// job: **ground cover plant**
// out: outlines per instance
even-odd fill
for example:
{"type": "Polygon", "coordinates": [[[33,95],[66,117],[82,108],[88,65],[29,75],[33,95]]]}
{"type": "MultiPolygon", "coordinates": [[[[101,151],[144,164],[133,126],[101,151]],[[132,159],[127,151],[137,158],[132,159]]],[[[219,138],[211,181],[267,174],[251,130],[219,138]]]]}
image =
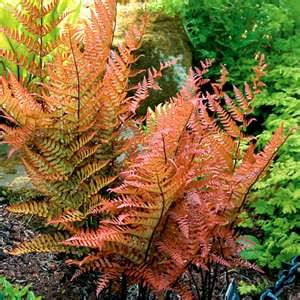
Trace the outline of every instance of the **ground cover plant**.
{"type": "Polygon", "coordinates": [[[200,68],[192,69],[182,90],[165,104],[148,113],[145,124],[135,116],[136,108],[147,98],[149,88],[160,89],[155,81],[172,62],[161,64],[160,70],[150,69],[142,82],[134,86],[129,86],[129,78],[137,74],[132,65],[136,60],[133,52],[140,47],[144,24],[130,28],[123,43],[115,50],[111,50],[115,24],[116,4],[114,0],[97,0],[89,20],[84,23],[83,29],[68,25],[64,29],[55,58],[48,66],[41,94],[32,93],[21,84],[11,71],[1,77],[0,105],[11,125],[1,124],[4,141],[10,145],[13,152],[18,151],[34,186],[44,195],[44,200],[14,204],[8,208],[11,212],[37,215],[45,220],[46,224],[53,227],[52,232],[42,235],[15,247],[10,254],[21,254],[33,252],[74,252],[85,256],[79,260],[73,259],[68,262],[80,266],[80,272],[98,271],[100,275],[97,285],[98,294],[108,287],[113,294],[119,292],[124,300],[129,286],[138,284],[139,299],[146,299],[153,295],[169,297],[173,292],[191,300],[195,296],[202,299],[211,299],[219,266],[232,267],[256,267],[240,259],[239,252],[244,249],[243,241],[234,228],[240,221],[239,215],[247,203],[250,190],[267,169],[288,136],[281,124],[263,151],[257,151],[255,138],[246,134],[247,127],[251,124],[251,103],[262,85],[261,78],[264,74],[264,56],[260,57],[251,86],[246,83],[243,89],[234,88],[232,98],[223,89],[227,81],[228,73],[224,66],[217,82],[211,82],[204,77],[212,63],[209,59],[203,62],[200,68]],[[201,91],[206,84],[206,92],[201,91]]]}
{"type": "Polygon", "coordinates": [[[0,299],[21,300],[40,300],[43,298],[34,295],[34,294],[30,289],[30,287],[20,287],[12,285],[12,284],[3,277],[0,277],[0,299]]]}

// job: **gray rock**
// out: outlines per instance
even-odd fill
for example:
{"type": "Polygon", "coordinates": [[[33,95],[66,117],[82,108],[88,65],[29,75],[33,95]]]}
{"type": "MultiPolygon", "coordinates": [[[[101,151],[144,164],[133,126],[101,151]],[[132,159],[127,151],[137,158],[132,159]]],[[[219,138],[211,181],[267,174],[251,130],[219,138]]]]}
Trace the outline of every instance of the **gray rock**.
{"type": "MultiPolygon", "coordinates": [[[[192,64],[192,51],[189,45],[188,38],[180,21],[179,18],[172,17],[159,13],[151,13],[149,17],[149,23],[146,28],[141,49],[137,53],[142,56],[134,66],[137,69],[146,69],[152,67],[159,68],[160,62],[172,61],[175,57],[178,61],[175,65],[165,72],[163,78],[158,81],[162,91],[153,91],[148,99],[142,106],[139,113],[144,115],[148,106],[153,107],[158,104],[166,101],[177,93],[184,82],[188,71],[192,64]]],[[[143,13],[143,3],[140,1],[134,1],[127,4],[118,6],[117,24],[114,41],[114,46],[117,46],[123,39],[128,24],[137,23],[143,13]]],[[[143,77],[141,75],[139,79],[143,77]]]]}

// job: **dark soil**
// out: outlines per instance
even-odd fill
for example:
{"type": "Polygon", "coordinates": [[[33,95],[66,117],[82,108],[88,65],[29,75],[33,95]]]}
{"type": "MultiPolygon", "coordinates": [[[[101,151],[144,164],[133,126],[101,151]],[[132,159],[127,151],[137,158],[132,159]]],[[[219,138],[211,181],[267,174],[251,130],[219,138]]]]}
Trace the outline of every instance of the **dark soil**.
{"type": "Polygon", "coordinates": [[[59,255],[37,253],[20,256],[11,256],[4,251],[9,250],[15,244],[31,237],[34,235],[34,231],[28,228],[27,224],[29,220],[28,218],[20,217],[10,214],[5,210],[6,202],[4,198],[0,198],[0,276],[4,276],[11,282],[24,286],[30,284],[32,285],[32,290],[38,295],[43,296],[43,299],[64,299],[73,300],[96,299],[93,283],[84,278],[75,282],[71,282],[70,280],[74,272],[72,268],[67,266],[59,255]]]}

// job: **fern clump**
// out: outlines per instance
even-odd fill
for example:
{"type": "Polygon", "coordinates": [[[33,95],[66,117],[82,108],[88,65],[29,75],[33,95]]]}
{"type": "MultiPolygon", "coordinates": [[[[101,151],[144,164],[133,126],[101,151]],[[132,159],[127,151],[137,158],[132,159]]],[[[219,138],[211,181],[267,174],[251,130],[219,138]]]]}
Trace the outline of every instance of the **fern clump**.
{"type": "MultiPolygon", "coordinates": [[[[105,207],[108,217],[101,220],[98,228],[89,232],[81,231],[66,241],[64,245],[89,247],[95,250],[81,261],[69,261],[81,267],[82,271],[96,270],[101,272],[97,292],[101,292],[113,280],[125,275],[131,284],[137,282],[148,287],[159,295],[168,291],[175,291],[186,299],[193,299],[193,293],[186,283],[184,274],[195,269],[201,268],[210,274],[212,266],[219,264],[227,266],[252,266],[240,260],[238,253],[244,248],[238,243],[234,227],[239,221],[239,214],[245,205],[250,190],[270,164],[278,149],[286,139],[281,125],[263,152],[255,153],[255,143],[244,132],[251,121],[248,116],[251,112],[250,103],[253,97],[252,89],[246,84],[244,93],[234,86],[235,101],[222,91],[227,78],[227,72],[224,67],[219,81],[211,85],[213,93],[201,93],[201,86],[208,81],[203,78],[211,62],[202,63],[203,69],[191,70],[187,83],[178,95],[167,104],[157,107],[155,111],[149,112],[147,120],[147,131],[140,140],[143,147],[130,156],[127,169],[121,173],[122,184],[112,189],[118,196],[105,207]],[[247,150],[242,152],[240,146],[242,141],[248,144],[247,150]]],[[[265,66],[261,58],[254,83],[256,93],[262,84],[259,79],[265,66]]],[[[212,297],[204,291],[202,297],[212,297]]]]}
{"type": "Polygon", "coordinates": [[[287,138],[281,125],[263,151],[256,153],[254,137],[247,137],[245,132],[251,121],[251,102],[263,84],[260,80],[265,66],[262,56],[259,62],[252,87],[245,83],[244,91],[233,86],[233,97],[223,91],[228,73],[223,66],[220,79],[215,84],[204,78],[212,62],[208,60],[202,63],[202,68],[191,70],[186,83],[178,95],[165,104],[148,113],[146,120],[146,130],[142,131],[143,123],[134,116],[141,102],[147,98],[149,89],[159,89],[155,81],[172,62],[161,65],[160,70],[151,69],[142,82],[133,87],[129,85],[129,78],[137,73],[131,65],[137,60],[133,52],[140,47],[144,24],[132,26],[123,42],[116,51],[111,49],[115,25],[116,0],[95,0],[95,9],[81,30],[67,25],[62,36],[62,46],[57,51],[55,59],[47,68],[49,79],[39,95],[33,94],[23,87],[11,72],[1,79],[0,92],[0,107],[14,126],[1,125],[4,141],[12,146],[12,152],[19,151],[24,165],[35,187],[46,196],[44,201],[31,201],[11,205],[7,210],[17,213],[33,214],[44,218],[48,225],[56,226],[58,230],[52,234],[41,235],[14,248],[11,254],[22,254],[32,252],[57,252],[72,251],[78,247],[91,248],[89,255],[78,261],[72,260],[68,262],[78,265],[82,272],[95,270],[101,273],[97,290],[98,294],[112,282],[117,285],[121,276],[123,287],[129,284],[140,284],[140,298],[148,293],[147,288],[158,295],[168,292],[176,292],[185,299],[192,299],[194,292],[187,284],[186,277],[200,276],[198,271],[202,268],[203,285],[208,285],[202,296],[211,300],[210,292],[213,288],[210,278],[212,269],[219,264],[227,266],[251,266],[239,258],[239,253],[243,248],[234,229],[252,187],[267,169],[279,148],[287,138]],[[88,218],[95,215],[93,228],[88,228],[88,218]],[[208,85],[210,92],[201,92],[204,84],[208,85]],[[247,146],[246,151],[242,151],[242,144],[247,146]]]}
{"type": "MultiPolygon", "coordinates": [[[[1,125],[4,141],[12,146],[11,153],[18,150],[21,154],[21,159],[33,184],[45,197],[44,201],[30,201],[9,206],[10,212],[33,214],[46,219],[47,223],[56,224],[62,222],[64,228],[72,232],[76,230],[70,226],[70,222],[81,222],[92,212],[95,207],[108,200],[100,191],[117,179],[119,166],[118,158],[124,151],[129,151],[131,146],[124,136],[124,131],[132,126],[132,119],[139,102],[144,99],[148,89],[156,86],[154,81],[169,64],[161,64],[161,71],[150,70],[142,83],[130,88],[127,79],[136,72],[130,67],[135,60],[133,51],[139,48],[143,27],[132,26],[124,42],[116,51],[112,51],[111,47],[115,22],[115,1],[109,1],[95,1],[95,9],[90,20],[85,25],[83,32],[69,25],[65,27],[61,40],[63,46],[57,50],[56,58],[47,69],[49,79],[39,95],[33,94],[20,84],[14,74],[9,73],[1,78],[0,95],[1,110],[15,126],[1,125]],[[133,95],[129,97],[127,93],[129,89],[133,90],[133,95]]],[[[65,234],[41,236],[13,251],[14,255],[31,251],[63,251],[66,247],[56,244],[67,238],[65,234]]]]}

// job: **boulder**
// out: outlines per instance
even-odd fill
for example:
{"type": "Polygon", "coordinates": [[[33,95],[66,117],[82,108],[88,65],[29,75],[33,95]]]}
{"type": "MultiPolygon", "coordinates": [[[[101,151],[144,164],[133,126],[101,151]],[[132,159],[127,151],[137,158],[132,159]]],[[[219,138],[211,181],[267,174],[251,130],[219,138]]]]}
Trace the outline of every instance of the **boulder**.
{"type": "Polygon", "coordinates": [[[8,186],[11,190],[19,192],[21,190],[29,190],[33,189],[30,178],[27,176],[19,176],[17,177],[16,177],[10,182],[8,186]]]}
{"type": "MultiPolygon", "coordinates": [[[[139,113],[144,115],[148,106],[153,107],[158,104],[166,101],[172,96],[176,94],[184,82],[187,73],[192,64],[192,53],[187,36],[179,18],[165,15],[163,12],[155,13],[149,13],[149,22],[146,28],[141,49],[139,49],[138,54],[142,55],[134,67],[140,69],[146,69],[152,67],[158,68],[160,63],[169,61],[177,58],[177,63],[164,73],[163,77],[159,82],[161,89],[160,91],[153,91],[148,99],[142,106],[139,113]]],[[[115,46],[122,41],[128,24],[137,23],[144,12],[144,4],[140,1],[136,0],[123,5],[119,4],[117,11],[117,22],[114,43],[115,46]]]]}

